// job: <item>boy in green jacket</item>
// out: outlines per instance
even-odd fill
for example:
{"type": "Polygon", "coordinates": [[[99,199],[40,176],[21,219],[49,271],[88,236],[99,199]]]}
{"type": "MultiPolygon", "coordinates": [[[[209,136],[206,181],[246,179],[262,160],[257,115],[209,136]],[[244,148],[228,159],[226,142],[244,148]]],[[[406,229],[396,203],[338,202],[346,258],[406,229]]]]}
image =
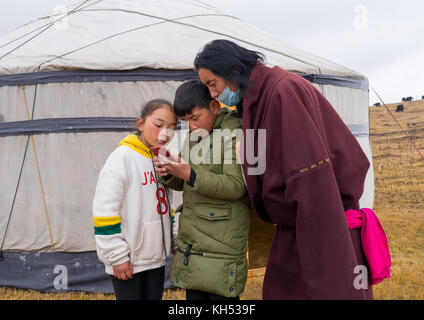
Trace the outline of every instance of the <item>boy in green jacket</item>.
{"type": "Polygon", "coordinates": [[[236,160],[235,150],[237,133],[241,133],[241,120],[236,113],[221,107],[218,101],[211,98],[208,88],[196,79],[184,83],[176,91],[174,106],[177,116],[189,122],[189,134],[185,141],[179,158],[170,161],[160,156],[154,159],[156,170],[160,177],[161,183],[174,190],[183,191],[183,208],[180,216],[177,241],[178,247],[170,269],[170,278],[175,286],[186,289],[187,300],[238,299],[245,286],[248,268],[246,256],[249,227],[249,202],[240,164],[236,160]]]}

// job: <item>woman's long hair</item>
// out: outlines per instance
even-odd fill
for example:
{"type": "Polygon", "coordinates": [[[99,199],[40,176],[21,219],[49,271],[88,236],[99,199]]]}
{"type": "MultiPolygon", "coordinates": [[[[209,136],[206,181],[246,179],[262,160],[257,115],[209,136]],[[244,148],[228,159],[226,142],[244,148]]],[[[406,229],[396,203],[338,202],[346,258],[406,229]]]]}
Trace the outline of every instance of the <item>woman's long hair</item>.
{"type": "Polygon", "coordinates": [[[254,66],[259,62],[264,63],[265,58],[262,53],[246,49],[229,40],[217,39],[219,40],[214,40],[205,45],[201,51],[197,55],[194,61],[195,70],[197,71],[201,68],[205,68],[211,70],[214,74],[223,78],[227,81],[233,84],[237,84],[242,94],[244,94],[248,87],[250,74],[254,66]]]}

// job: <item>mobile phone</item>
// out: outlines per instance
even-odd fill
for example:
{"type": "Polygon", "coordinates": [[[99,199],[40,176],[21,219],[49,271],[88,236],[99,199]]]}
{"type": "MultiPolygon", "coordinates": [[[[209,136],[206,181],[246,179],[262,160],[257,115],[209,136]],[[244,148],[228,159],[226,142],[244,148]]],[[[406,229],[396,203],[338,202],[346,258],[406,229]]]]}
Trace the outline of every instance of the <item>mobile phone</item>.
{"type": "Polygon", "coordinates": [[[160,151],[161,155],[165,155],[166,157],[170,157],[170,153],[166,148],[161,146],[156,146],[158,147],[152,147],[151,150],[154,155],[157,156],[158,156],[160,151]],[[162,150],[162,151],[159,150],[163,149],[162,150]]]}

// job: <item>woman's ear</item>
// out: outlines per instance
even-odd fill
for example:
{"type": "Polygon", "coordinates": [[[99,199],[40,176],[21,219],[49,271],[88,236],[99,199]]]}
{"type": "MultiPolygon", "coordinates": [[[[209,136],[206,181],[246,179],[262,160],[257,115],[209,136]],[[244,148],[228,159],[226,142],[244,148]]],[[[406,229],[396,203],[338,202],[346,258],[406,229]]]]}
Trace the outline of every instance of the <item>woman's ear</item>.
{"type": "MultiPolygon", "coordinates": [[[[236,92],[239,90],[239,84],[237,80],[233,79],[232,81],[228,81],[228,86],[231,91],[236,92]]],[[[239,69],[238,68],[234,68],[231,70],[235,73],[239,74],[241,73],[239,69]]]]}
{"type": "Polygon", "coordinates": [[[142,118],[137,118],[137,127],[141,134],[143,132],[144,122],[142,118]]]}
{"type": "Polygon", "coordinates": [[[239,90],[238,82],[237,84],[228,83],[228,86],[231,91],[236,92],[239,90]]]}

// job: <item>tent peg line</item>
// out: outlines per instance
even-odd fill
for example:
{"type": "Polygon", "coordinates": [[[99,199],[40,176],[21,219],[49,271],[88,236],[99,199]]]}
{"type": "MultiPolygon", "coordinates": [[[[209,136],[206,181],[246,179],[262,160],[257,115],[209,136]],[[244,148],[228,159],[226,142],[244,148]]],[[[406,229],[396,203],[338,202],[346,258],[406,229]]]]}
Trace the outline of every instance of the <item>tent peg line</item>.
{"type": "MultiPolygon", "coordinates": [[[[33,135],[29,136],[31,137],[34,155],[36,163],[36,167],[42,196],[45,215],[46,217],[49,234],[52,252],[55,252],[53,241],[52,233],[48,215],[46,202],[44,192],[39,166],[37,154],[33,135]]],[[[25,86],[21,86],[23,94],[25,105],[28,120],[30,120],[29,112],[28,107],[25,91],[25,86]]]]}
{"type": "Polygon", "coordinates": [[[424,157],[422,153],[416,145],[412,138],[401,125],[399,122],[387,106],[382,99],[378,94],[372,85],[370,83],[370,86],[379,99],[382,103],[391,116],[395,121],[399,127],[400,127],[403,132],[408,138],[410,142],[416,150],[417,152],[420,156],[423,161],[424,159],[424,157]]]}

